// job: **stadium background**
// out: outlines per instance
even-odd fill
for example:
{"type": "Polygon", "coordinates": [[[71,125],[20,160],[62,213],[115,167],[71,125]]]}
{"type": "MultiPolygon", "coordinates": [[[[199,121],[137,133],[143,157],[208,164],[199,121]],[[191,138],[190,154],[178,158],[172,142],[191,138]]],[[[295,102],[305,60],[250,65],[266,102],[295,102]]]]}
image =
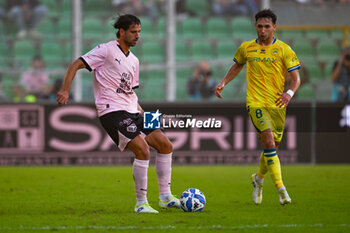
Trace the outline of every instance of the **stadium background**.
{"type": "MultiPolygon", "coordinates": [[[[57,108],[54,101],[39,101],[34,103],[14,102],[13,85],[19,82],[21,74],[29,65],[33,55],[41,54],[45,61],[52,85],[56,79],[62,78],[68,63],[91,49],[98,44],[116,38],[112,24],[115,13],[110,1],[83,0],[79,1],[61,0],[42,0],[48,9],[48,14],[38,27],[41,37],[34,39],[16,39],[17,30],[14,24],[7,22],[1,25],[0,63],[1,91],[4,100],[0,106],[0,165],[32,164],[131,164],[132,154],[118,152],[100,128],[93,105],[92,74],[81,70],[74,81],[73,99],[68,107],[57,108]]],[[[219,82],[232,63],[233,54],[243,40],[255,38],[254,21],[251,14],[244,16],[214,16],[211,9],[211,1],[189,0],[184,1],[183,12],[175,12],[175,1],[159,1],[154,19],[140,14],[142,25],[141,41],[133,50],[141,62],[140,87],[137,91],[141,105],[147,110],[159,109],[163,113],[182,113],[197,116],[210,116],[225,119],[227,127],[220,132],[195,132],[191,130],[176,130],[167,132],[174,142],[178,142],[173,162],[181,164],[223,163],[228,164],[257,163],[260,149],[255,133],[251,128],[244,109],[245,95],[245,69],[224,91],[224,100],[212,99],[208,101],[191,102],[186,89],[188,79],[199,61],[206,60],[210,63],[215,81],[219,82]]],[[[348,103],[333,103],[332,98],[333,85],[330,79],[333,63],[339,56],[341,49],[349,45],[350,5],[337,3],[312,4],[273,0],[271,1],[256,1],[260,7],[269,6],[278,14],[278,26],[277,37],[290,44],[309,72],[310,81],[301,86],[289,109],[286,132],[280,152],[281,160],[285,163],[349,163],[350,115],[350,107],[348,103]]]]}

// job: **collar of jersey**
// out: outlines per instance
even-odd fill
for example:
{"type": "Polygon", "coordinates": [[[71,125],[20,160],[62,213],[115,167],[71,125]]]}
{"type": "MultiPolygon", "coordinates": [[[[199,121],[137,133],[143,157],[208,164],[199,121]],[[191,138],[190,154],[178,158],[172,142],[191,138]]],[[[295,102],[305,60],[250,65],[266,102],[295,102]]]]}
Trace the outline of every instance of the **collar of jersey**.
{"type": "MultiPolygon", "coordinates": [[[[274,44],[276,42],[276,38],[274,37],[273,36],[273,40],[271,44],[267,45],[268,46],[274,44]]],[[[258,43],[258,39],[256,39],[256,42],[259,46],[260,44],[258,43]]],[[[262,46],[262,45],[261,44],[261,46],[262,46]]]]}
{"type": "Polygon", "coordinates": [[[118,41],[117,40],[117,45],[122,52],[126,57],[128,57],[130,53],[130,51],[129,51],[126,53],[124,52],[118,41]]]}

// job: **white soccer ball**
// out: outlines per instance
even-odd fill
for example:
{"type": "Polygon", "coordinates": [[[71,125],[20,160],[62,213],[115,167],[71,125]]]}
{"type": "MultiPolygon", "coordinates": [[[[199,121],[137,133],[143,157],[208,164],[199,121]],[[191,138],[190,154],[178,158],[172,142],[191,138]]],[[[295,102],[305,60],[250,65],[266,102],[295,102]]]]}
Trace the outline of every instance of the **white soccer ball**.
{"type": "Polygon", "coordinates": [[[206,204],[206,200],[205,196],[199,189],[193,188],[189,188],[183,192],[180,198],[181,208],[186,212],[195,212],[202,211],[206,204]]]}

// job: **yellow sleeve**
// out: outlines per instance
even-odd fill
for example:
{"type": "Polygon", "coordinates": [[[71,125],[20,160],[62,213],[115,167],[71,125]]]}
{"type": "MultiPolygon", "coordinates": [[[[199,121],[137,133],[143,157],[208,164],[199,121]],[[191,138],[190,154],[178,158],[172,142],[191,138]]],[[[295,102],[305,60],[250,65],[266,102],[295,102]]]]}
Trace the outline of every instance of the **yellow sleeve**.
{"type": "Polygon", "coordinates": [[[242,43],[236,52],[234,56],[234,62],[241,66],[242,64],[243,66],[246,62],[246,53],[244,43],[242,43]]]}
{"type": "Polygon", "coordinates": [[[284,61],[283,61],[286,68],[287,68],[288,72],[292,71],[296,69],[300,69],[300,64],[298,59],[295,53],[291,48],[290,46],[287,46],[285,50],[284,57],[284,61]]]}

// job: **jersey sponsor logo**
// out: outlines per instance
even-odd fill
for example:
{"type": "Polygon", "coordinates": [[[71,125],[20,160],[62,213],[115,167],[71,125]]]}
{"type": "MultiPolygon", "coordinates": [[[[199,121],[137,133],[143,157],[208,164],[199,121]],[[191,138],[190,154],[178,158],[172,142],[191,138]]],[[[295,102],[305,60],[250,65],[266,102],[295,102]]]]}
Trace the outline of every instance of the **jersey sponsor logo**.
{"type": "Polygon", "coordinates": [[[143,117],[143,128],[146,129],[160,129],[161,127],[161,117],[160,119],[161,113],[160,114],[159,110],[155,111],[149,112],[144,112],[143,117]]]}
{"type": "Polygon", "coordinates": [[[131,79],[131,75],[127,73],[123,72],[121,80],[122,83],[126,82],[126,79],[129,83],[131,79]]]}
{"type": "Polygon", "coordinates": [[[274,49],[272,53],[273,56],[278,56],[278,50],[276,49],[274,49]]]}
{"type": "Polygon", "coordinates": [[[270,63],[274,63],[276,62],[276,58],[265,58],[261,59],[260,57],[254,57],[250,59],[249,62],[257,62],[270,63]]]}
{"type": "Polygon", "coordinates": [[[116,91],[118,93],[132,94],[133,92],[132,93],[131,82],[131,75],[124,72],[121,77],[119,87],[116,91]]]}
{"type": "Polygon", "coordinates": [[[131,92],[127,92],[124,90],[120,88],[117,88],[116,92],[118,93],[122,93],[128,95],[129,95],[133,94],[132,90],[131,92]]]}

